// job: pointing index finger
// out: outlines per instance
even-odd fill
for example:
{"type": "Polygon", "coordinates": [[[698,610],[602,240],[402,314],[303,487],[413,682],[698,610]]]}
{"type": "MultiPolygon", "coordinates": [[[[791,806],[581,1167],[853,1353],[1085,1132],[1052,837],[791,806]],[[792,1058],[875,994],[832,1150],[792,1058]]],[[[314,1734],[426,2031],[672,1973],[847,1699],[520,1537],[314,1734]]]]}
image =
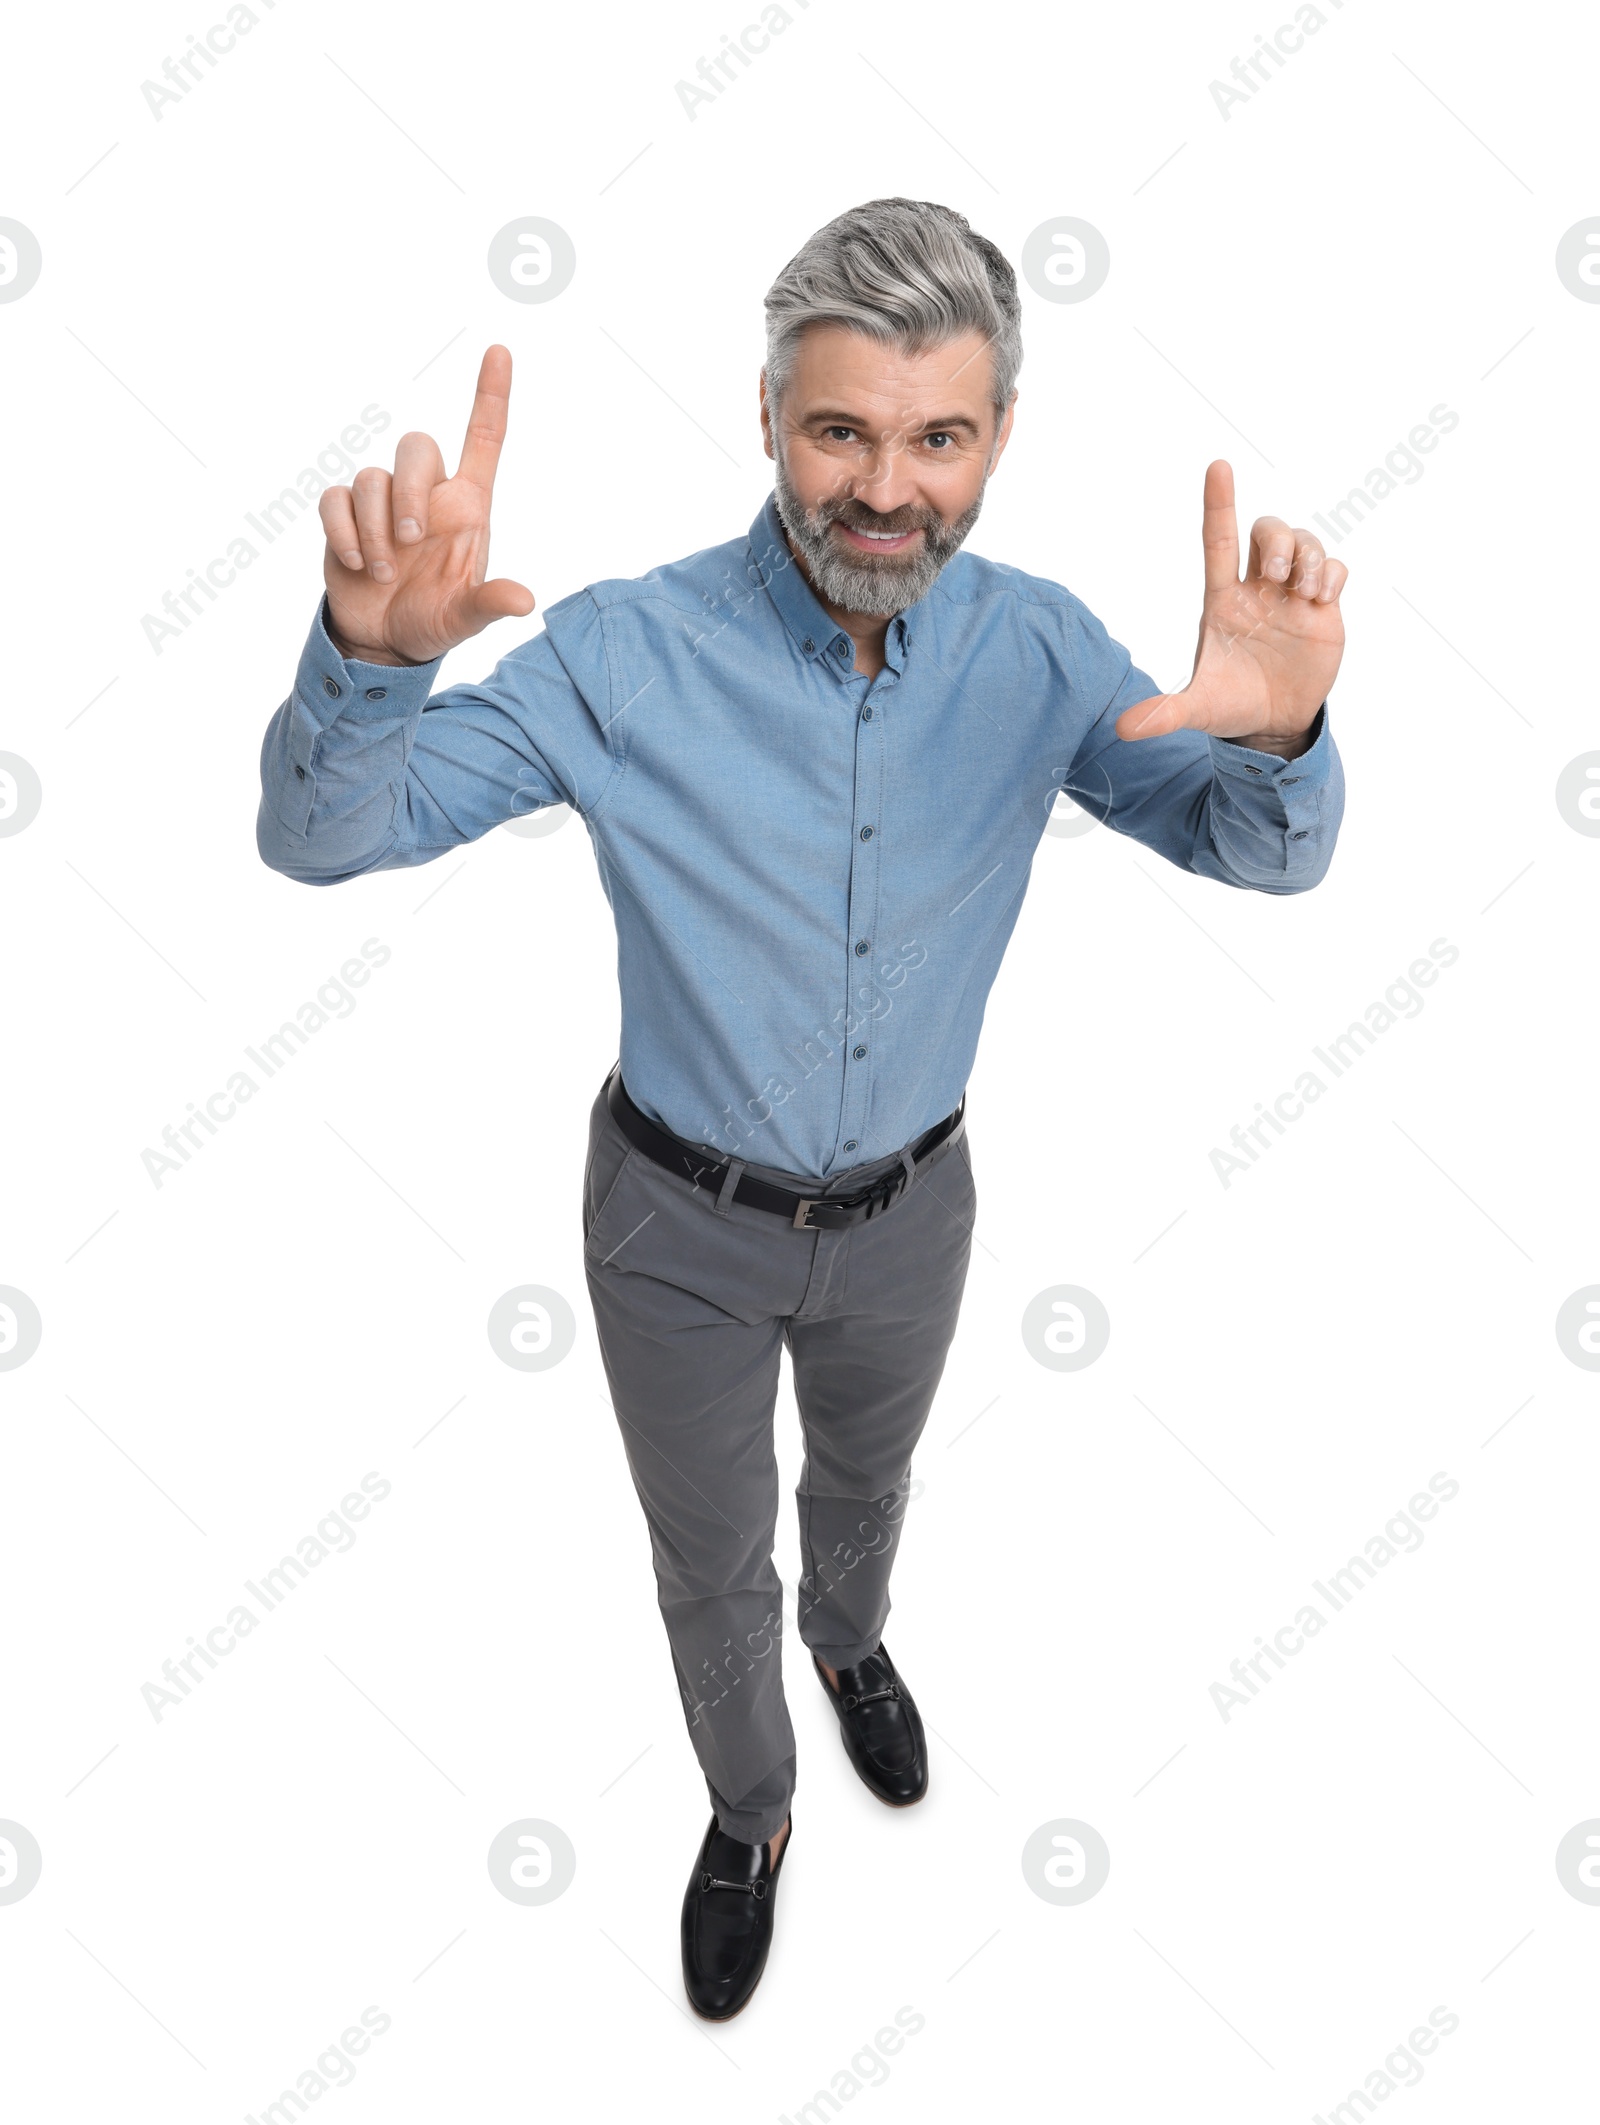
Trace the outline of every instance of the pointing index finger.
{"type": "Polygon", "coordinates": [[[1239,581],[1239,545],[1234,503],[1234,485],[1231,467],[1227,461],[1217,460],[1208,466],[1205,477],[1202,534],[1205,562],[1205,589],[1211,591],[1232,587],[1239,581]]]}
{"type": "Polygon", "coordinates": [[[488,490],[492,487],[500,453],[506,434],[512,362],[509,350],[500,344],[489,347],[481,364],[473,407],[468,423],[457,474],[488,490]]]}

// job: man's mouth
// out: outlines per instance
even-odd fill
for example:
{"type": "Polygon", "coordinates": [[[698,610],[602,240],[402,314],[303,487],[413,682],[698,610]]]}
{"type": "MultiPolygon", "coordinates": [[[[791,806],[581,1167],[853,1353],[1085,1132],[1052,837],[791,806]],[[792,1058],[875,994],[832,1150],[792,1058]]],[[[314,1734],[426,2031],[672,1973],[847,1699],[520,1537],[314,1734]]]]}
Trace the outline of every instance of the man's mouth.
{"type": "Polygon", "coordinates": [[[857,551],[876,553],[888,553],[897,552],[907,547],[919,536],[920,527],[914,527],[908,531],[896,533],[862,532],[836,518],[835,527],[857,551]]]}

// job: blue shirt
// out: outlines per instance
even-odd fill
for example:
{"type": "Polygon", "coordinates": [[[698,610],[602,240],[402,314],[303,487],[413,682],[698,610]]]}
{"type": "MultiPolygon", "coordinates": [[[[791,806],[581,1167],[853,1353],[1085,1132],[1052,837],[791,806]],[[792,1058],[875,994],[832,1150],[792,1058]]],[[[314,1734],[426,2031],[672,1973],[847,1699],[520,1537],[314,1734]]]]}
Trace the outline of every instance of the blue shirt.
{"type": "Polygon", "coordinates": [[[1343,777],[1323,706],[1311,748],[1293,762],[1190,731],[1125,743],[1112,728],[1122,709],[1161,690],[1066,588],[961,550],[923,598],[889,623],[884,671],[869,681],[792,558],[770,497],[747,534],[631,580],[600,581],[550,607],[543,630],[501,660],[487,679],[431,692],[439,663],[396,668],[341,658],[319,616],[262,747],[258,847],[267,865],[311,885],[429,861],[527,811],[565,801],[585,820],[617,929],[622,1078],[640,1109],[682,1138],[814,1181],[892,1153],[956,1106],[969,1076],[988,994],[1020,910],[1034,853],[1058,792],[1185,870],[1234,886],[1285,895],[1315,886],[1328,867],[1343,807],[1343,777]]]}

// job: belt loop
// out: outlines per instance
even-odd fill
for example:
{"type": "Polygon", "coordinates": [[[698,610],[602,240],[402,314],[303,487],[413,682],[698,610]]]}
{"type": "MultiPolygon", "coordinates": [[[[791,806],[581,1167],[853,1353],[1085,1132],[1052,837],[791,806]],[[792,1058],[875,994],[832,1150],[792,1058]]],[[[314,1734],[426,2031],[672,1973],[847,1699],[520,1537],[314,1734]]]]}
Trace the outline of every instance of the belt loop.
{"type": "Polygon", "coordinates": [[[728,1163],[727,1171],[714,1207],[715,1213],[725,1218],[729,1213],[728,1207],[747,1163],[737,1158],[731,1158],[728,1163]]]}
{"type": "Polygon", "coordinates": [[[916,1162],[909,1148],[903,1146],[900,1152],[900,1157],[905,1170],[906,1179],[905,1183],[907,1191],[914,1184],[917,1176],[916,1162]]]}

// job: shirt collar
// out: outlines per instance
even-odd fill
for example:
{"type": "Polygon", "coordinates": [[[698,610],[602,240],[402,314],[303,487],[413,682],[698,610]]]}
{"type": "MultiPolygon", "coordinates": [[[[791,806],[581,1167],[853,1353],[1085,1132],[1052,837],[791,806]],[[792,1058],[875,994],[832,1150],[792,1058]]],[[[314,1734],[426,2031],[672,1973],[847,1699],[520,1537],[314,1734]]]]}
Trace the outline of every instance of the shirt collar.
{"type": "MultiPolygon", "coordinates": [[[[844,631],[831,619],[806,580],[788,544],[774,496],[770,493],[750,528],[749,540],[752,580],[763,585],[801,654],[812,661],[824,656],[844,631]]],[[[894,671],[901,672],[911,637],[911,625],[920,609],[920,602],[891,619],[886,635],[885,660],[894,671]]]]}

